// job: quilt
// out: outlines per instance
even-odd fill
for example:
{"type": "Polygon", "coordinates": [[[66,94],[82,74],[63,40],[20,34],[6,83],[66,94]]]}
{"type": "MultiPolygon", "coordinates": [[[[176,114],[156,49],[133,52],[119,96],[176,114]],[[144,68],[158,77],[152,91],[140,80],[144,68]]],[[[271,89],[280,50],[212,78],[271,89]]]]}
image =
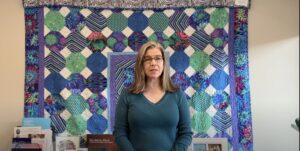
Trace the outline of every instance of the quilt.
{"type": "Polygon", "coordinates": [[[114,122],[114,114],[117,101],[121,91],[132,83],[134,78],[134,66],[136,53],[142,44],[150,40],[160,42],[168,53],[172,81],[184,91],[189,103],[192,123],[193,137],[227,137],[230,150],[253,150],[253,141],[250,96],[248,64],[248,7],[232,6],[223,6],[212,3],[205,5],[186,5],[186,7],[148,7],[144,6],[128,8],[112,7],[103,8],[97,5],[93,7],[81,6],[61,1],[65,3],[41,3],[35,4],[25,0],[24,4],[25,12],[26,43],[25,50],[26,61],[25,68],[25,88],[24,117],[50,117],[53,133],[82,136],[86,134],[103,134],[112,133],[114,122]]]}

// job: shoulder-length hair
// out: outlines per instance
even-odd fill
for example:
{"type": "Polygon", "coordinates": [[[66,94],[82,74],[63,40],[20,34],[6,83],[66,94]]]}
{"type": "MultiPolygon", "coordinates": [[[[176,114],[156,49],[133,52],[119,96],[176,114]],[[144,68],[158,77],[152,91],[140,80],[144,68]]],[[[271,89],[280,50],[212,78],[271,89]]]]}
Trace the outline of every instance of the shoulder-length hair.
{"type": "Polygon", "coordinates": [[[135,77],[133,85],[129,88],[129,92],[134,93],[136,94],[141,93],[145,90],[147,80],[146,77],[143,64],[144,62],[143,63],[144,56],[149,49],[151,49],[156,48],[160,50],[162,55],[163,59],[164,62],[162,75],[160,77],[161,87],[162,85],[163,90],[167,91],[174,92],[179,89],[178,88],[178,87],[173,84],[170,79],[169,70],[169,65],[168,61],[166,61],[165,53],[163,48],[158,42],[150,41],[142,45],[138,53],[136,58],[135,71],[135,77]]]}

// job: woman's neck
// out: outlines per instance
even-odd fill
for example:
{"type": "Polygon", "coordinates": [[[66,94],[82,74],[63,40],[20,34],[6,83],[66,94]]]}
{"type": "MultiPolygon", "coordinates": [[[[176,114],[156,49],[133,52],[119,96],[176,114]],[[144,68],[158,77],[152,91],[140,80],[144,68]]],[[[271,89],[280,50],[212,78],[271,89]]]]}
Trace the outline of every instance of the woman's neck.
{"type": "Polygon", "coordinates": [[[165,92],[163,89],[159,80],[151,81],[148,80],[146,86],[145,90],[144,90],[143,94],[150,102],[155,103],[159,102],[162,98],[164,96],[165,92]]]}
{"type": "Polygon", "coordinates": [[[159,92],[163,91],[163,89],[161,85],[161,83],[159,79],[154,79],[156,80],[148,80],[146,84],[145,92],[154,92],[161,91],[159,92]]]}

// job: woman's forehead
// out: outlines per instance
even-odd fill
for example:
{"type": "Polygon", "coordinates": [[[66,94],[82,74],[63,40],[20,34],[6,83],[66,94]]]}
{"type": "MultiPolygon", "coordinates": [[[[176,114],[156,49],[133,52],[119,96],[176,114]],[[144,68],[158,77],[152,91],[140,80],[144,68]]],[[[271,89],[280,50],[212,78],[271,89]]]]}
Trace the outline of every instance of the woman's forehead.
{"type": "Polygon", "coordinates": [[[144,56],[162,56],[162,53],[160,49],[158,48],[151,48],[147,50],[144,56]]]}

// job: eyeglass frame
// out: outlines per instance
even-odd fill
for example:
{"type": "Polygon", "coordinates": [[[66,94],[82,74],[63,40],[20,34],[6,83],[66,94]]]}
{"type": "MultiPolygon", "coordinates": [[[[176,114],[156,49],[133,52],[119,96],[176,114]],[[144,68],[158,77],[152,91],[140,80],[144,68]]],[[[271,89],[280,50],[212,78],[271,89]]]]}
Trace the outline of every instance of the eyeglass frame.
{"type": "Polygon", "coordinates": [[[152,62],[153,59],[156,63],[159,63],[163,61],[164,61],[164,57],[162,56],[153,56],[155,57],[146,56],[145,58],[144,56],[142,61],[144,62],[142,63],[149,64],[152,62]]]}

